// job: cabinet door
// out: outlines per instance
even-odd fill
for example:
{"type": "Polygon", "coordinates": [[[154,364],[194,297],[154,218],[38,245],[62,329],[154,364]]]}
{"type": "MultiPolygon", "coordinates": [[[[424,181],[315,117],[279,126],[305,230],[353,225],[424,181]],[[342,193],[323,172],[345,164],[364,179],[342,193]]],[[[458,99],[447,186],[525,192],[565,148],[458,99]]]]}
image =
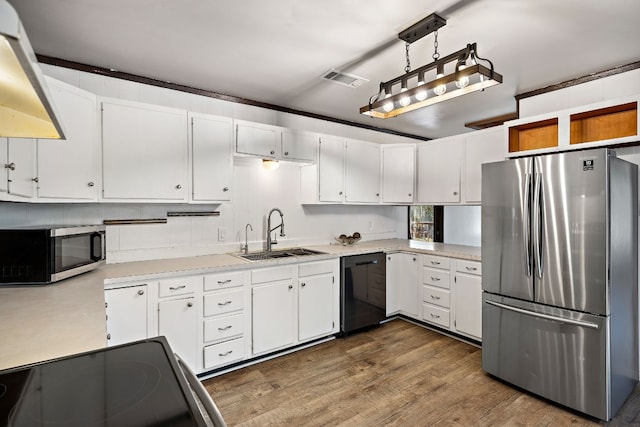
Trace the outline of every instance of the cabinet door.
{"type": "Polygon", "coordinates": [[[334,327],[333,321],[334,307],[333,301],[334,285],[333,275],[320,275],[300,278],[299,283],[299,304],[298,309],[299,313],[298,336],[300,341],[308,340],[312,338],[330,334],[334,327]]]}
{"type": "Polygon", "coordinates": [[[488,131],[483,131],[466,136],[465,145],[465,182],[463,195],[464,199],[467,203],[481,203],[481,168],[482,164],[504,160],[507,153],[506,149],[507,145],[504,139],[504,133],[501,125],[495,129],[488,131]]]}
{"type": "Polygon", "coordinates": [[[102,101],[103,195],[104,199],[148,199],[174,201],[187,201],[187,135],[188,131],[186,111],[135,103],[111,101],[102,101]]]}
{"type": "Polygon", "coordinates": [[[319,148],[319,159],[318,163],[319,167],[319,200],[322,202],[340,202],[344,201],[344,168],[345,144],[343,140],[326,137],[321,137],[319,148]]]}
{"type": "Polygon", "coordinates": [[[105,290],[105,303],[107,318],[107,344],[111,346],[147,338],[148,337],[147,318],[147,285],[138,285],[129,287],[105,290]]]}
{"type": "Polygon", "coordinates": [[[94,94],[51,79],[46,79],[65,127],[66,141],[61,141],[41,139],[37,143],[37,197],[42,198],[97,200],[97,195],[99,172],[97,155],[98,149],[98,136],[96,98],[94,94]]]}
{"type": "Polygon", "coordinates": [[[8,175],[9,169],[7,168],[8,162],[8,138],[0,138],[0,192],[8,192],[8,175]]]}
{"type": "Polygon", "coordinates": [[[288,159],[309,162],[315,162],[317,149],[317,136],[310,133],[286,129],[284,129],[282,133],[282,159],[286,160],[288,159]]]}
{"type": "Polygon", "coordinates": [[[158,335],[166,337],[173,351],[179,355],[188,365],[193,371],[197,371],[196,361],[197,333],[197,311],[193,301],[196,299],[192,298],[178,299],[158,302],[158,335]]]}
{"type": "Polygon", "coordinates": [[[345,201],[350,202],[378,203],[380,199],[380,148],[378,144],[356,141],[349,141],[346,145],[345,188],[345,201]]]}
{"type": "Polygon", "coordinates": [[[414,200],[415,162],[415,145],[382,145],[382,201],[385,203],[410,203],[414,200]]]}
{"type": "Polygon", "coordinates": [[[481,276],[475,276],[462,273],[457,273],[455,280],[455,289],[454,293],[455,309],[455,327],[457,331],[471,336],[480,340],[482,335],[482,293],[481,276]]]}
{"type": "Polygon", "coordinates": [[[418,202],[429,204],[456,203],[460,202],[461,161],[464,142],[463,136],[457,136],[430,142],[418,144],[418,202]]]}
{"type": "Polygon", "coordinates": [[[232,165],[233,160],[232,143],[232,120],[228,118],[192,114],[190,118],[191,128],[192,193],[192,201],[231,201],[232,165]]]}
{"type": "Polygon", "coordinates": [[[294,344],[295,319],[294,312],[295,295],[293,283],[290,280],[254,286],[252,290],[252,319],[253,353],[257,354],[294,344]]]}
{"type": "Polygon", "coordinates": [[[418,314],[419,299],[418,292],[418,278],[419,264],[417,255],[410,254],[396,253],[387,256],[387,316],[399,311],[404,314],[416,317],[418,314]]]}
{"type": "MultiPolygon", "coordinates": [[[[8,193],[17,196],[29,198],[33,197],[34,193],[34,178],[36,177],[35,168],[35,139],[21,138],[9,138],[8,141],[8,193]]],[[[56,141],[59,143],[65,143],[62,141],[56,141]]]]}
{"type": "Polygon", "coordinates": [[[276,157],[278,152],[281,141],[281,129],[275,126],[266,125],[257,123],[243,122],[236,121],[236,153],[248,154],[272,158],[276,157]]]}

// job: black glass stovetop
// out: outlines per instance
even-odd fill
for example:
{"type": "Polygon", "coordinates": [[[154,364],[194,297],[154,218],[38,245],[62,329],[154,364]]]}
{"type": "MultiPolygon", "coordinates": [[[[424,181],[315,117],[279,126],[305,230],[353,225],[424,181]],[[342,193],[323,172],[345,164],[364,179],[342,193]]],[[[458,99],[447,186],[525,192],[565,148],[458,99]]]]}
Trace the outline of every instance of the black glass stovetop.
{"type": "Polygon", "coordinates": [[[187,426],[200,425],[199,412],[168,345],[163,337],[151,339],[4,371],[0,371],[0,426],[187,426]]]}

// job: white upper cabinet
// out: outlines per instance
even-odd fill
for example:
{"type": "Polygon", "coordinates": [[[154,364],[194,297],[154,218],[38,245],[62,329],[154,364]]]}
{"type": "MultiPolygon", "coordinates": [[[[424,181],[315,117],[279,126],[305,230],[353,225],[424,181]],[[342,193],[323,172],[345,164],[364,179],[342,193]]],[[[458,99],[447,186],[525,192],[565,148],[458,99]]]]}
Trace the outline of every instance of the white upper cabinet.
{"type": "Polygon", "coordinates": [[[382,145],[382,201],[385,203],[412,203],[414,199],[415,171],[416,161],[415,144],[397,145],[396,144],[382,145]]]}
{"type": "Polygon", "coordinates": [[[189,117],[190,129],[192,179],[191,186],[191,201],[198,202],[206,202],[227,201],[231,200],[231,186],[233,178],[233,130],[232,119],[229,118],[190,113],[189,117]]]}
{"type": "Polygon", "coordinates": [[[471,133],[465,138],[465,168],[463,198],[466,203],[481,203],[481,172],[482,164],[504,160],[507,153],[502,126],[471,133]]]}
{"type": "Polygon", "coordinates": [[[319,193],[319,202],[336,202],[340,203],[344,201],[344,183],[345,151],[345,141],[339,138],[322,136],[320,139],[318,169],[319,193]]]}
{"type": "Polygon", "coordinates": [[[428,204],[451,204],[460,202],[461,174],[462,157],[464,148],[465,135],[460,135],[418,144],[418,202],[428,204]]]}
{"type": "Polygon", "coordinates": [[[102,117],[103,182],[103,198],[107,200],[147,200],[173,202],[186,202],[188,198],[188,175],[187,171],[188,139],[187,111],[119,100],[105,100],[101,101],[102,117]]]}
{"type": "Polygon", "coordinates": [[[315,134],[307,132],[288,129],[283,129],[282,134],[282,139],[281,158],[284,160],[289,160],[313,163],[316,161],[316,156],[318,144],[318,136],[315,134]]]}
{"type": "Polygon", "coordinates": [[[380,200],[380,145],[361,141],[353,141],[349,140],[346,144],[345,185],[345,201],[353,203],[378,203],[380,200]]]}
{"type": "Polygon", "coordinates": [[[64,199],[90,201],[97,200],[100,175],[98,154],[99,152],[96,95],[47,77],[47,82],[65,129],[66,140],[62,141],[56,140],[38,139],[37,144],[37,198],[42,199],[64,199]]]}
{"type": "Polygon", "coordinates": [[[35,146],[36,140],[27,138],[0,138],[0,158],[3,174],[0,180],[0,192],[5,192],[6,194],[3,199],[14,201],[26,201],[34,195],[35,163],[35,146]]]}
{"type": "Polygon", "coordinates": [[[269,158],[273,158],[277,157],[280,150],[282,129],[276,126],[237,120],[235,121],[236,141],[236,152],[242,154],[246,154],[269,158]]]}

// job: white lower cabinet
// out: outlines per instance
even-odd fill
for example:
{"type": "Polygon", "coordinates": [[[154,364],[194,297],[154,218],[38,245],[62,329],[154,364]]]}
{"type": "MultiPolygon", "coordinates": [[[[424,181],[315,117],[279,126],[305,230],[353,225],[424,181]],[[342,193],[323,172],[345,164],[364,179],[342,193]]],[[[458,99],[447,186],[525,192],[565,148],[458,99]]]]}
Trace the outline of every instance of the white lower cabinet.
{"type": "Polygon", "coordinates": [[[195,297],[191,297],[167,300],[158,302],[158,335],[166,337],[173,351],[181,357],[195,372],[197,364],[197,310],[195,306],[195,297]]]}
{"type": "Polygon", "coordinates": [[[318,263],[303,264],[299,265],[298,282],[299,289],[298,300],[298,310],[299,314],[298,329],[298,340],[303,341],[326,335],[331,334],[336,326],[335,318],[338,310],[334,302],[335,292],[337,286],[332,262],[316,262],[318,263]]]}
{"type": "Polygon", "coordinates": [[[209,370],[227,365],[231,363],[241,361],[246,357],[245,348],[245,338],[239,338],[204,347],[204,364],[205,370],[209,370]]]}
{"type": "Polygon", "coordinates": [[[252,288],[252,327],[253,341],[252,346],[253,354],[258,354],[279,349],[294,344],[295,330],[295,289],[292,278],[288,279],[259,285],[252,288]]]}
{"type": "Polygon", "coordinates": [[[418,279],[419,255],[415,254],[400,253],[388,254],[386,267],[387,277],[387,288],[386,292],[387,304],[387,316],[399,312],[411,317],[416,317],[418,314],[418,303],[419,299],[418,290],[418,279]]]}
{"type": "Polygon", "coordinates": [[[455,309],[455,320],[454,324],[456,332],[466,335],[478,340],[482,339],[482,294],[481,271],[481,263],[479,262],[456,260],[455,287],[454,299],[455,309]]]}
{"type": "Polygon", "coordinates": [[[451,281],[451,275],[450,270],[451,264],[451,260],[445,257],[429,255],[423,255],[422,282],[422,320],[446,329],[450,329],[451,321],[450,289],[451,281]]]}
{"type": "Polygon", "coordinates": [[[148,334],[148,295],[146,283],[137,285],[105,290],[105,302],[107,330],[107,345],[112,346],[147,338],[148,334]]]}

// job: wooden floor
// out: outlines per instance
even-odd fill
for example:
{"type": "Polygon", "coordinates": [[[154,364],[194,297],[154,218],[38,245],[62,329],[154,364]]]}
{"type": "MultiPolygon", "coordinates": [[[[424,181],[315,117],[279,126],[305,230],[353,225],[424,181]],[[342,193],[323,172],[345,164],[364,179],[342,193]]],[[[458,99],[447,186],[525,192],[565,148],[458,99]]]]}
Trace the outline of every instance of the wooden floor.
{"type": "MultiPolygon", "coordinates": [[[[586,426],[603,424],[511,387],[486,375],[481,368],[481,350],[453,339],[401,320],[394,320],[370,331],[338,339],[208,380],[203,383],[216,402],[229,426],[469,426],[554,426],[575,425],[586,426]]],[[[640,388],[637,389],[610,425],[640,425],[640,388]]]]}

